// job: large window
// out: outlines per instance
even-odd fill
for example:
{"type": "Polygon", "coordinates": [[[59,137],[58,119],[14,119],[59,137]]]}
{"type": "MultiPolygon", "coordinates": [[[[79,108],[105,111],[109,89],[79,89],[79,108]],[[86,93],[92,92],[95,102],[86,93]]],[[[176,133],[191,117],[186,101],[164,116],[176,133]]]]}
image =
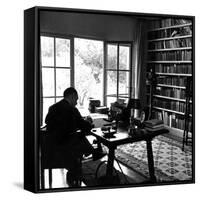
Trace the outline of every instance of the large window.
{"type": "Polygon", "coordinates": [[[60,100],[62,98],[64,89],[65,89],[71,85],[71,78],[70,72],[71,72],[70,49],[70,39],[59,38],[53,37],[49,37],[41,36],[41,58],[42,80],[42,93],[43,99],[42,97],[43,103],[42,109],[43,111],[43,123],[44,125],[44,120],[46,115],[48,111],[49,106],[60,100]]]}
{"type": "Polygon", "coordinates": [[[122,99],[126,102],[127,102],[129,97],[130,97],[130,79],[131,81],[130,58],[131,46],[130,44],[110,43],[106,45],[106,67],[105,71],[106,79],[106,88],[105,92],[106,102],[107,106],[110,106],[110,103],[117,101],[118,99],[122,99]]]}
{"type": "Polygon", "coordinates": [[[131,74],[130,65],[130,60],[131,44],[111,43],[106,43],[105,46],[103,41],[78,38],[64,38],[41,36],[41,56],[42,88],[42,104],[41,108],[42,116],[42,123],[44,126],[44,120],[48,111],[49,106],[57,102],[63,98],[63,92],[67,87],[74,86],[77,90],[79,95],[78,106],[80,108],[88,109],[88,102],[90,98],[101,100],[101,105],[106,105],[109,107],[111,103],[119,99],[124,99],[126,103],[130,95],[130,78],[131,74]],[[103,66],[105,62],[107,66],[103,66]],[[104,63],[104,57],[106,58],[104,63]]]}

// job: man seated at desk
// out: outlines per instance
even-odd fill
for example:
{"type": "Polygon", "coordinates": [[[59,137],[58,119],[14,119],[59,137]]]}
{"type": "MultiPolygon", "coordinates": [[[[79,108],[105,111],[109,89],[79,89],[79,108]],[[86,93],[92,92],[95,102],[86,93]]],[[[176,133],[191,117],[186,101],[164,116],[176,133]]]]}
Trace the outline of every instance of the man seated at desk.
{"type": "Polygon", "coordinates": [[[78,93],[74,88],[70,87],[64,91],[64,98],[60,101],[50,107],[48,113],[46,117],[45,122],[47,125],[47,130],[49,135],[50,133],[54,144],[52,148],[56,151],[60,150],[59,151],[59,155],[64,165],[68,166],[71,161],[72,163],[70,167],[68,167],[68,182],[73,181],[78,175],[80,176],[81,171],[79,163],[77,162],[77,158],[79,158],[83,155],[88,156],[91,154],[93,155],[93,161],[102,158],[105,154],[99,149],[94,149],[85,136],[90,132],[92,126],[91,122],[83,119],[80,113],[76,107],[78,98],[78,93]],[[69,161],[66,156],[70,153],[75,158],[69,161]],[[81,130],[81,132],[77,132],[77,130],[81,130]]]}

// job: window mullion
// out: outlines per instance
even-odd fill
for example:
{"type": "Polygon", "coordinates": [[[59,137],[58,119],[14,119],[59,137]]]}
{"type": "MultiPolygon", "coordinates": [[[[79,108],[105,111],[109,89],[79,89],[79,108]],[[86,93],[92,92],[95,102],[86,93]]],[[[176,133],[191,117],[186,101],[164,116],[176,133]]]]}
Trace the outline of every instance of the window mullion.
{"type": "Polygon", "coordinates": [[[130,45],[129,52],[129,68],[130,72],[129,73],[129,98],[130,98],[134,95],[131,93],[133,93],[132,78],[133,78],[132,73],[133,72],[132,65],[132,45],[130,45]]]}
{"type": "Polygon", "coordinates": [[[104,50],[103,48],[104,54],[103,53],[104,57],[104,63],[103,70],[104,68],[103,73],[103,104],[106,105],[107,105],[107,97],[106,99],[107,91],[107,44],[104,42],[103,41],[104,45],[104,50]]]}
{"type": "Polygon", "coordinates": [[[75,85],[75,79],[74,76],[75,78],[74,70],[75,66],[74,65],[74,59],[75,55],[74,51],[75,53],[74,44],[74,38],[70,39],[70,63],[71,69],[70,74],[71,82],[70,83],[73,88],[75,85]]]}
{"type": "Polygon", "coordinates": [[[119,89],[119,44],[117,44],[117,99],[118,101],[119,89]]]}
{"type": "Polygon", "coordinates": [[[56,39],[54,36],[54,100],[56,104],[56,39]]]}

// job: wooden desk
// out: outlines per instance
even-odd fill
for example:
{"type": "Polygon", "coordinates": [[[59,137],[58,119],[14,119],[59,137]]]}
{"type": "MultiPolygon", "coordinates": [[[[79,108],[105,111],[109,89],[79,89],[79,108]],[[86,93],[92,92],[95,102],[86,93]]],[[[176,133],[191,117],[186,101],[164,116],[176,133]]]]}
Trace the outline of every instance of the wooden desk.
{"type": "Polygon", "coordinates": [[[134,136],[129,136],[126,130],[117,130],[117,133],[114,134],[114,137],[110,138],[106,138],[101,130],[101,128],[94,128],[96,129],[92,129],[91,134],[97,138],[101,143],[108,147],[109,151],[108,156],[108,160],[106,172],[106,176],[108,180],[112,180],[113,171],[113,167],[115,155],[115,150],[117,146],[129,143],[137,142],[142,141],[146,141],[147,147],[148,164],[149,170],[150,178],[152,182],[156,182],[156,178],[154,172],[154,163],[152,147],[152,139],[157,136],[161,134],[167,133],[170,132],[166,129],[159,130],[151,132],[144,129],[137,130],[134,136]]]}

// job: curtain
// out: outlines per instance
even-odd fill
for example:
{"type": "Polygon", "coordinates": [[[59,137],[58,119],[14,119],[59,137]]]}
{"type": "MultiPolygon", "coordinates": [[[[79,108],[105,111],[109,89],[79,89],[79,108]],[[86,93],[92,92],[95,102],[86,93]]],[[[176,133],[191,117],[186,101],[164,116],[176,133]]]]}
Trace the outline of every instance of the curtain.
{"type": "Polygon", "coordinates": [[[131,97],[140,99],[142,107],[146,106],[146,63],[147,57],[146,59],[147,53],[147,36],[146,25],[145,21],[138,21],[137,24],[136,28],[137,26],[135,37],[135,39],[133,43],[133,57],[132,64],[133,68],[132,77],[133,77],[132,82],[133,91],[131,97]]]}
{"type": "Polygon", "coordinates": [[[43,124],[43,90],[42,75],[42,67],[40,63],[40,128],[43,124]]]}

